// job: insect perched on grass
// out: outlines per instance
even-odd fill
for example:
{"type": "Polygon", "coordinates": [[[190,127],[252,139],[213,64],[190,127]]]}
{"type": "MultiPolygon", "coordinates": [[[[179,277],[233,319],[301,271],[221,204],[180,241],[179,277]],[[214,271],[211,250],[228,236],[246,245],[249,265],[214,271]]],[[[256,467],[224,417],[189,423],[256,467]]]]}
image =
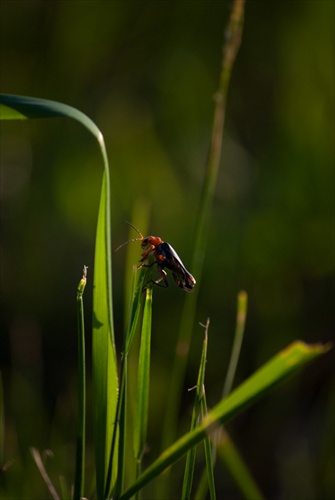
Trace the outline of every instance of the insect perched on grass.
{"type": "Polygon", "coordinates": [[[175,281],[178,286],[187,292],[192,292],[193,288],[196,283],[195,279],[187,270],[176,252],[169,243],[163,241],[161,238],[153,236],[148,236],[144,238],[140,231],[131,223],[127,221],[124,221],[128,224],[138,233],[140,237],[129,240],[118,247],[115,251],[119,250],[123,246],[134,241],[141,241],[141,248],[145,250],[141,255],[140,263],[138,268],[145,267],[150,267],[155,264],[157,264],[157,269],[162,277],[158,281],[152,280],[145,284],[144,289],[149,282],[164,288],[169,286],[165,269],[170,270],[175,281]],[[151,264],[145,264],[150,254],[153,254],[155,259],[151,264]],[[164,285],[159,283],[163,281],[164,285]]]}

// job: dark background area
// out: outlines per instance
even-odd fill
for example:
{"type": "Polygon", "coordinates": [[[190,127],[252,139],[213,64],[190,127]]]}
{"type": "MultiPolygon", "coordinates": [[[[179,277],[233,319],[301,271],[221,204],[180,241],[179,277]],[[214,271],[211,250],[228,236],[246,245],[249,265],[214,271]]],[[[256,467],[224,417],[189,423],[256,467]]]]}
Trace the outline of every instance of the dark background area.
{"type": "MultiPolygon", "coordinates": [[[[334,334],[334,1],[247,2],[243,38],[230,85],[221,169],[216,190],[187,375],[180,429],[187,429],[192,396],[186,390],[196,383],[204,330],[197,324],[211,318],[206,383],[208,403],[212,407],[220,398],[230,354],[235,323],[237,292],[244,288],[249,296],[247,327],[236,379],[237,385],[280,350],[298,338],[310,343],[331,341],[334,334]]],[[[229,13],[230,2],[201,1],[159,2],[84,1],[78,2],[2,1],[0,18],[1,92],[47,98],[73,105],[92,118],[104,134],[111,168],[112,194],[112,235],[114,248],[129,237],[122,220],[132,218],[136,206],[146,206],[150,213],[150,232],[173,244],[187,267],[190,263],[193,231],[202,187],[213,118],[213,97],[218,83],[223,32],[229,13]]],[[[89,265],[89,280],[93,275],[94,238],[102,173],[100,157],[95,141],[78,124],[64,119],[1,123],[1,340],[0,359],[5,397],[6,423],[5,460],[15,460],[4,481],[9,497],[39,498],[45,490],[29,452],[29,447],[50,448],[56,456],[47,463],[70,482],[74,466],[77,346],[75,296],[83,265],[89,265]]],[[[334,493],[334,354],[330,352],[227,426],[266,499],[330,499],[334,493]]],[[[160,433],[184,293],[172,284],[167,290],[154,289],[151,406],[148,461],[158,454],[160,433]]],[[[117,344],[122,341],[125,251],[113,255],[113,282],[117,344]]],[[[239,498],[239,494],[219,466],[217,473],[219,491],[227,498],[239,498]]],[[[85,291],[88,349],[90,344],[92,280],[85,291]]],[[[93,467],[89,430],[88,467],[93,467]]]]}

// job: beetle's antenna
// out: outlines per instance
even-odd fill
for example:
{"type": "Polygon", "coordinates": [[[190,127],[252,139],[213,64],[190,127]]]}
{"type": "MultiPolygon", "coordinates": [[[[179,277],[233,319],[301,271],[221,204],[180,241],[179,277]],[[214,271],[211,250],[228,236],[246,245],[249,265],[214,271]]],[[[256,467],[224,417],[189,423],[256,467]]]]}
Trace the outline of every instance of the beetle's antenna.
{"type": "MultiPolygon", "coordinates": [[[[140,235],[140,239],[142,240],[144,239],[143,236],[139,230],[130,222],[125,220],[124,223],[125,223],[129,225],[140,235]]],[[[131,240],[129,241],[133,241],[135,240],[131,240]]]]}
{"type": "Polygon", "coordinates": [[[136,230],[136,232],[141,236],[138,238],[134,238],[127,241],[122,244],[116,248],[114,252],[116,252],[121,248],[127,244],[131,242],[137,241],[141,241],[144,239],[142,234],[141,233],[133,224],[128,221],[123,221],[126,223],[132,227],[132,228],[136,230]]]}
{"type": "Polygon", "coordinates": [[[131,239],[125,242],[119,246],[113,251],[116,252],[121,248],[127,244],[131,242],[137,241],[141,241],[143,239],[141,238],[133,238],[135,239],[131,239]]]}

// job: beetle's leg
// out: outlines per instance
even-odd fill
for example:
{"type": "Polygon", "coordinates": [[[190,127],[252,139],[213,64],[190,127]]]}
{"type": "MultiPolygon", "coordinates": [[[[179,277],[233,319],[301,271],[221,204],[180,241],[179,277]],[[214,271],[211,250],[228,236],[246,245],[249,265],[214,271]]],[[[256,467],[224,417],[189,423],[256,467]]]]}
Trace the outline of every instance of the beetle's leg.
{"type": "Polygon", "coordinates": [[[151,245],[148,249],[144,251],[141,255],[142,259],[141,257],[140,262],[144,262],[147,258],[149,254],[155,250],[155,246],[153,245],[151,245]]]}
{"type": "MultiPolygon", "coordinates": [[[[160,273],[162,277],[158,280],[150,280],[143,286],[142,291],[143,293],[146,289],[148,284],[152,283],[153,284],[163,288],[167,288],[169,285],[167,278],[167,273],[162,269],[158,266],[157,265],[158,270],[160,273]],[[164,282],[164,285],[159,283],[162,281],[164,282]]],[[[145,267],[150,267],[150,265],[149,265],[145,267]]]]}
{"type": "Polygon", "coordinates": [[[154,265],[154,264],[158,264],[159,263],[158,261],[154,261],[150,264],[143,264],[145,263],[140,261],[142,261],[142,259],[138,262],[142,262],[137,266],[137,269],[139,269],[143,267],[150,267],[154,265]]]}
{"type": "MultiPolygon", "coordinates": [[[[160,273],[162,277],[159,281],[163,280],[164,283],[166,288],[169,286],[167,278],[167,274],[163,268],[158,265],[157,264],[157,268],[160,273]]],[[[160,286],[162,286],[161,284],[160,286]]]]}

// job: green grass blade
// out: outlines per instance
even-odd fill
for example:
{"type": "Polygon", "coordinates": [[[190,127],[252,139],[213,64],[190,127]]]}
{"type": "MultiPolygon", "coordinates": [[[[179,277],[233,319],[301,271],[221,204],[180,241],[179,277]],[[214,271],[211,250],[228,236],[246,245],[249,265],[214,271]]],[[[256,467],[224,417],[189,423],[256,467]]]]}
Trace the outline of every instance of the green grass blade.
{"type": "Polygon", "coordinates": [[[125,472],[125,446],[126,442],[127,418],[126,406],[127,402],[128,368],[128,354],[130,350],[136,329],[140,313],[142,292],[144,280],[147,270],[143,267],[138,271],[136,267],[134,269],[134,288],[133,299],[131,305],[129,322],[122,351],[120,381],[120,391],[116,413],[116,420],[118,423],[118,430],[115,426],[112,439],[110,458],[106,485],[105,498],[112,496],[115,498],[119,497],[123,488],[123,483],[125,472]],[[117,478],[114,486],[112,487],[111,483],[113,468],[113,463],[117,461],[117,478]],[[118,449],[116,451],[117,435],[117,430],[119,438],[118,449]],[[117,460],[115,460],[116,452],[117,451],[117,460]]]}
{"type": "MultiPolygon", "coordinates": [[[[212,438],[216,445],[215,452],[215,456],[219,458],[226,468],[240,490],[244,498],[248,500],[263,500],[263,496],[234,443],[225,429],[221,426],[212,438]]],[[[208,480],[208,470],[207,473],[202,474],[195,496],[195,500],[204,500],[207,494],[208,486],[210,487],[210,483],[208,480]]],[[[212,498],[210,491],[210,497],[212,498]]]]}
{"type": "Polygon", "coordinates": [[[163,435],[163,449],[172,442],[176,435],[177,419],[180,403],[182,386],[184,379],[195,314],[198,291],[200,287],[201,275],[206,252],[207,236],[212,205],[220,164],[224,124],[229,83],[234,63],[240,44],[243,26],[244,8],[244,0],[233,0],[231,12],[226,31],[225,42],[223,46],[223,53],[219,85],[215,97],[215,105],[212,135],[199,210],[196,223],[191,270],[197,280],[197,284],[191,297],[185,297],[185,301],[176,349],[175,361],[171,377],[163,435]]]}
{"type": "MultiPolygon", "coordinates": [[[[109,203],[109,182],[105,172],[103,181],[98,220],[96,243],[94,272],[93,321],[93,362],[92,371],[93,393],[93,414],[96,461],[96,478],[98,499],[104,499],[105,491],[111,487],[107,482],[109,462],[114,459],[110,455],[112,437],[116,423],[116,412],[118,393],[118,383],[116,357],[113,329],[111,286],[111,261],[110,238],[109,203]]],[[[116,476],[117,471],[114,469],[111,479],[116,476]]]]}
{"type": "Polygon", "coordinates": [[[248,406],[267,394],[282,381],[302,368],[308,363],[330,350],[332,345],[308,345],[298,340],[276,355],[258,370],[226,398],[216,405],[199,426],[179,439],[159,456],[155,462],[149,466],[131,487],[121,496],[122,500],[130,498],[140,489],[168,467],[180,459],[190,448],[198,443],[209,433],[213,432],[219,424],[223,424],[230,420],[248,406]]]}
{"type": "MultiPolygon", "coordinates": [[[[195,400],[192,413],[191,427],[190,430],[194,430],[199,422],[201,410],[201,402],[205,396],[204,391],[205,369],[207,357],[208,333],[209,319],[207,322],[201,358],[198,375],[195,400]]],[[[187,452],[182,491],[182,499],[189,499],[191,495],[194,471],[196,452],[196,447],[193,447],[187,452]]]]}
{"type": "MultiPolygon", "coordinates": [[[[205,458],[206,462],[207,479],[210,497],[211,500],[215,500],[216,498],[215,482],[214,477],[214,469],[213,452],[210,438],[207,434],[204,439],[205,458]]],[[[201,401],[201,411],[202,419],[204,419],[207,414],[207,405],[205,393],[204,392],[204,396],[201,401]]]]}
{"type": "Polygon", "coordinates": [[[246,292],[243,291],[238,294],[237,303],[237,311],[236,324],[233,347],[227,374],[223,391],[222,398],[226,397],[230,393],[232,389],[241,348],[244,334],[247,311],[247,302],[248,298],[246,292]]]}
{"type": "MultiPolygon", "coordinates": [[[[233,347],[231,357],[223,391],[222,398],[226,397],[231,391],[243,339],[247,310],[247,296],[246,292],[239,292],[237,299],[237,313],[235,333],[233,347]]],[[[213,441],[212,458],[211,463],[209,463],[209,457],[206,458],[207,474],[204,472],[199,483],[195,498],[199,500],[206,497],[207,490],[207,486],[210,485],[207,481],[209,464],[212,469],[216,460],[216,444],[225,442],[223,436],[229,437],[223,426],[216,431],[213,441]]],[[[244,477],[248,476],[251,484],[251,474],[247,474],[246,466],[243,463],[242,459],[240,457],[241,474],[234,474],[230,471],[234,479],[238,481],[240,477],[241,482],[244,482],[244,477]],[[244,467],[242,471],[242,463],[244,467]]],[[[234,447],[235,454],[236,458],[233,463],[238,464],[238,450],[234,447]]],[[[230,440],[232,447],[234,446],[232,441],[230,440]]],[[[207,445],[205,440],[205,450],[207,445]]],[[[210,491],[210,495],[212,499],[212,494],[210,491]]],[[[229,461],[227,463],[229,466],[229,461]]],[[[244,484],[242,488],[243,491],[244,484]]]]}
{"type": "Polygon", "coordinates": [[[128,330],[125,340],[123,351],[124,354],[128,354],[132,344],[137,325],[141,307],[141,300],[143,293],[144,280],[147,274],[147,270],[144,266],[137,271],[138,275],[137,283],[136,283],[134,296],[132,301],[131,308],[128,330]]]}
{"type": "Polygon", "coordinates": [[[126,433],[127,429],[126,425],[127,411],[127,397],[126,399],[128,380],[127,381],[128,365],[128,357],[126,354],[122,359],[121,363],[120,384],[120,391],[116,414],[116,420],[119,425],[114,427],[107,480],[106,487],[105,498],[118,498],[123,488],[124,477],[125,473],[125,453],[126,433]],[[116,464],[117,475],[115,479],[115,483],[113,486],[111,481],[113,472],[115,465],[116,464]]]}
{"type": "Polygon", "coordinates": [[[93,346],[92,350],[93,364],[92,370],[93,386],[93,419],[95,450],[97,490],[98,499],[103,499],[105,490],[113,430],[115,423],[115,416],[118,392],[118,381],[113,322],[112,296],[111,253],[110,217],[110,186],[108,161],[103,136],[98,128],[91,119],[77,109],[59,102],[29,97],[0,94],[0,119],[7,119],[46,118],[51,117],[66,117],[76,120],[92,133],[98,142],[103,161],[104,172],[98,218],[95,252],[93,309],[93,346]]]}
{"type": "Polygon", "coordinates": [[[217,444],[217,454],[221,461],[225,466],[239,488],[244,497],[245,498],[251,500],[263,500],[263,496],[248,469],[234,443],[228,434],[224,429],[220,429],[220,440],[217,444]]]}
{"type": "Polygon", "coordinates": [[[71,492],[72,488],[68,487],[65,477],[62,475],[59,476],[60,494],[62,500],[63,500],[72,498],[72,494],[71,492]]]}
{"type": "MultiPolygon", "coordinates": [[[[134,274],[133,272],[134,264],[139,261],[141,250],[140,242],[127,245],[126,250],[124,286],[125,320],[125,324],[127,328],[133,296],[132,290],[133,285],[132,283],[134,274]]],[[[148,223],[149,219],[150,208],[148,200],[141,197],[134,200],[132,211],[129,221],[133,223],[138,228],[140,228],[142,234],[147,234],[148,223]]],[[[130,226],[128,236],[125,240],[126,242],[134,237],[134,230],[130,226]]]]}
{"type": "MultiPolygon", "coordinates": [[[[208,469],[209,465],[213,469],[213,460],[215,464],[217,454],[216,450],[216,446],[221,447],[219,452],[221,457],[225,456],[228,470],[240,489],[244,494],[249,491],[249,498],[261,498],[261,495],[256,484],[239,454],[237,449],[222,425],[216,432],[213,441],[212,460],[209,464],[209,455],[206,460],[207,468],[207,475],[209,478],[208,469]],[[229,440],[230,446],[224,446],[229,440]],[[229,455],[230,450],[232,453],[231,461],[229,455]]],[[[230,393],[232,388],[244,334],[247,310],[247,296],[246,292],[239,292],[237,299],[237,313],[235,333],[232,353],[229,365],[222,396],[223,399],[230,393]]],[[[205,498],[207,490],[207,479],[204,473],[199,483],[196,498],[198,500],[205,498]]],[[[211,499],[214,491],[210,491],[211,499]]],[[[205,440],[205,449],[207,444],[205,440]]],[[[211,487],[210,481],[208,484],[211,487]]]]}
{"type": "Polygon", "coordinates": [[[84,311],[83,302],[83,295],[86,284],[87,272],[87,267],[84,265],[83,275],[78,286],[77,295],[77,310],[78,332],[78,425],[77,432],[76,455],[75,480],[74,483],[74,492],[73,496],[74,500],[79,500],[84,494],[85,468],[85,445],[86,423],[86,376],[85,343],[84,311]]]}
{"type": "MultiPolygon", "coordinates": [[[[206,465],[207,477],[207,481],[211,500],[215,500],[216,498],[215,486],[214,475],[214,471],[213,454],[210,436],[206,435],[204,439],[204,446],[206,465]]],[[[203,421],[207,414],[207,406],[205,389],[204,380],[204,374],[203,376],[203,389],[202,396],[200,400],[200,406],[201,420],[203,421]]],[[[209,320],[208,318],[206,326],[206,338],[208,338],[209,320]]],[[[205,364],[203,369],[205,371],[205,364]]],[[[206,362],[206,359],[203,361],[206,362]]],[[[206,339],[206,345],[207,341],[206,339]]],[[[207,345],[206,346],[207,351],[207,345]]],[[[206,355],[207,358],[207,352],[206,355]]]]}
{"type": "Polygon", "coordinates": [[[99,144],[103,144],[103,137],[99,129],[92,120],[80,111],[73,107],[62,103],[50,100],[31,97],[7,94],[0,94],[0,120],[18,120],[55,117],[65,117],[73,119],[80,123],[92,133],[94,137],[98,140],[99,144]]]}
{"type": "Polygon", "coordinates": [[[137,396],[135,416],[134,449],[135,455],[137,462],[137,471],[140,472],[142,460],[145,448],[147,436],[148,413],[149,401],[150,367],[151,334],[152,320],[152,286],[149,286],[146,290],[146,295],[143,316],[140,349],[139,358],[138,373],[137,396]]]}

